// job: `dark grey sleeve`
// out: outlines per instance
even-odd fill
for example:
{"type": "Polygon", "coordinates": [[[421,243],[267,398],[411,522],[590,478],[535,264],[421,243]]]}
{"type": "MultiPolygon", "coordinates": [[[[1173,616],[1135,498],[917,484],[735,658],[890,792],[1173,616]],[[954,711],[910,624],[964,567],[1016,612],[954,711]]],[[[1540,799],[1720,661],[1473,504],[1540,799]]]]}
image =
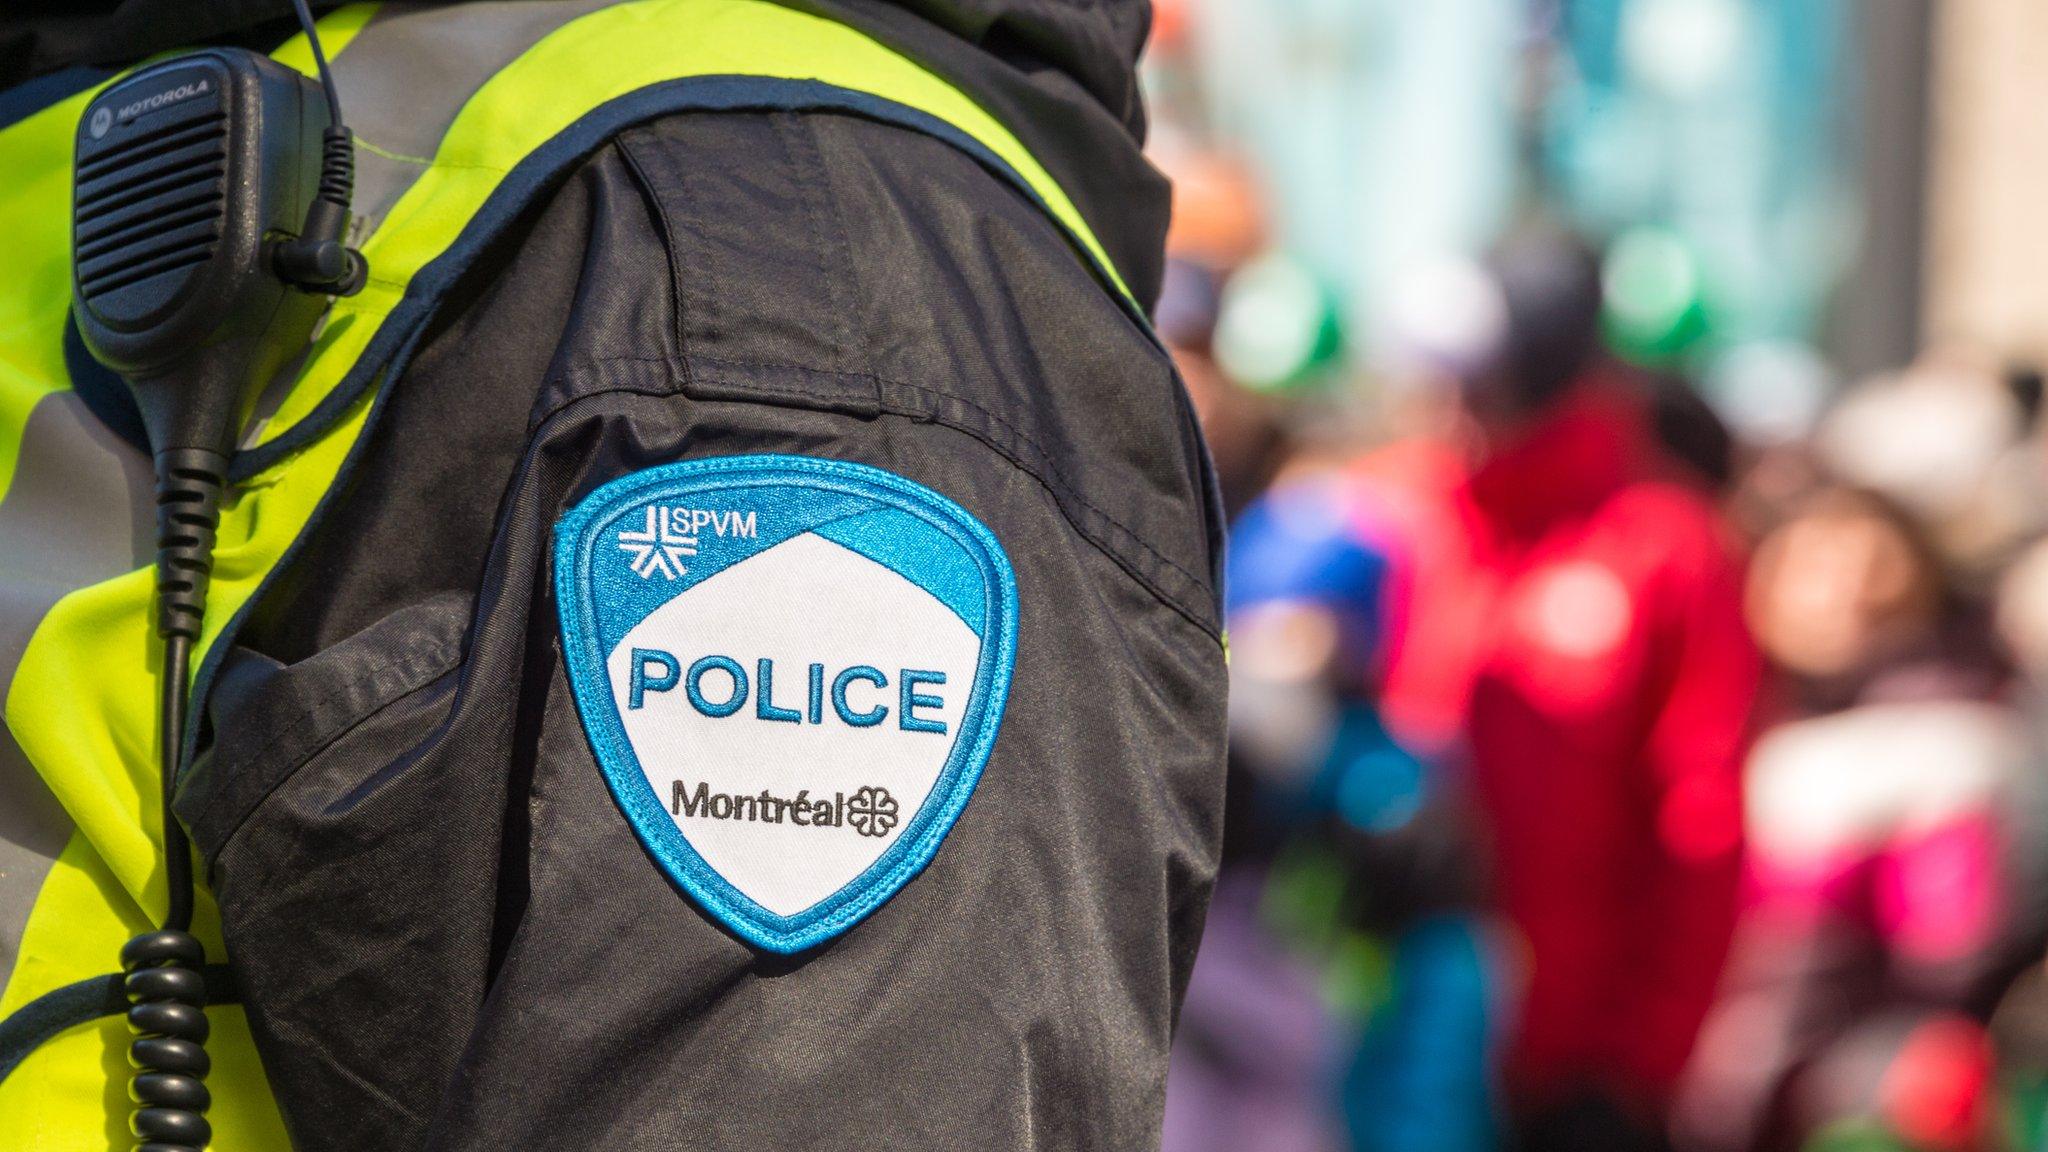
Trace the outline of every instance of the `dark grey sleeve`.
{"type": "Polygon", "coordinates": [[[1214,567],[1217,538],[1199,436],[1171,368],[1031,205],[947,144],[847,116],[738,114],[677,117],[627,134],[556,195],[474,282],[398,387],[347,490],[241,640],[213,702],[214,749],[184,808],[205,853],[266,1065],[300,1148],[1129,1148],[1156,1144],[1171,1024],[1200,930],[1220,835],[1224,677],[1214,567]],[[989,529],[1013,569],[1018,607],[1014,672],[993,749],[970,800],[926,867],[870,915],[821,946],[785,956],[748,944],[670,881],[608,790],[565,670],[550,550],[556,522],[604,483],[680,461],[747,455],[798,456],[876,468],[946,498],[989,529]]]}

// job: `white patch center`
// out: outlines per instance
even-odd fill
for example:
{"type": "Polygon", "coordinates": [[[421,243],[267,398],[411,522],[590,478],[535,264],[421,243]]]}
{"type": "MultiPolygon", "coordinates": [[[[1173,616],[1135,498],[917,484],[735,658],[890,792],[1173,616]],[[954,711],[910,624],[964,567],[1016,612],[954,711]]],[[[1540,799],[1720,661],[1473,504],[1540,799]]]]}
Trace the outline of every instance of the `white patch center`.
{"type": "Polygon", "coordinates": [[[654,611],[630,630],[607,657],[607,678],[626,734],[654,795],[704,862],[741,892],[776,915],[795,915],[830,896],[862,873],[900,838],[929,795],[959,737],[980,653],[980,640],[946,604],[897,572],[833,542],[807,532],[714,574],[654,611]],[[722,717],[738,686],[725,665],[698,662],[722,656],[745,674],[744,702],[722,717]],[[639,701],[634,700],[635,650],[671,657],[641,656],[639,701]],[[772,693],[764,702],[760,672],[768,661],[772,693]],[[919,727],[943,723],[943,734],[919,727]]]}

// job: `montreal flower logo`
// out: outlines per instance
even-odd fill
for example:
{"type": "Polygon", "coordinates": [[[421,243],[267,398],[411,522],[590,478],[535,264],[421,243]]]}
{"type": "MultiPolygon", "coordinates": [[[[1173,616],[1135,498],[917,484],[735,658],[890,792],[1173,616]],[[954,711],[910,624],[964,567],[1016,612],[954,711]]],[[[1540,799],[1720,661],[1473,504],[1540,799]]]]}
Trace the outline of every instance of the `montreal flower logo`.
{"type": "Polygon", "coordinates": [[[862,835],[874,837],[884,836],[899,823],[899,804],[885,788],[869,786],[860,788],[849,800],[846,809],[848,822],[862,835]]]}

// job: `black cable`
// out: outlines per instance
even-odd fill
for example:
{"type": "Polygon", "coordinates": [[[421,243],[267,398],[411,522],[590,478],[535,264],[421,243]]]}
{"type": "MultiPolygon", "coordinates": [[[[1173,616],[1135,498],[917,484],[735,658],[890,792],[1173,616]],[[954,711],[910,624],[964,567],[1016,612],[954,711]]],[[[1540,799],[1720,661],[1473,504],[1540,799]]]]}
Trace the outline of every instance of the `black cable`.
{"type": "Polygon", "coordinates": [[[186,834],[173,812],[176,785],[180,776],[184,731],[184,720],[189,701],[190,639],[182,635],[165,637],[159,720],[160,756],[162,777],[160,795],[163,817],[163,854],[169,899],[163,928],[185,932],[190,928],[194,898],[190,850],[186,834]]]}
{"type": "Polygon", "coordinates": [[[324,130],[319,184],[298,237],[279,242],[272,250],[273,265],[282,279],[305,290],[348,296],[360,291],[367,279],[367,264],[360,252],[347,247],[344,240],[350,224],[354,168],[354,137],[344,122],[337,88],[306,0],[293,0],[293,5],[310,46],[330,115],[330,123],[324,130]]]}
{"type": "Polygon", "coordinates": [[[169,900],[163,930],[189,931],[194,900],[191,855],[187,837],[173,810],[176,788],[182,773],[192,648],[201,633],[228,459],[219,453],[202,449],[169,449],[157,454],[157,631],[164,644],[158,720],[164,860],[169,900]]]}
{"type": "Polygon", "coordinates": [[[122,948],[123,990],[131,1004],[126,1017],[136,1038],[130,1046],[130,1063],[137,1069],[130,1079],[129,1094],[136,1105],[130,1116],[130,1131],[140,1142],[134,1152],[202,1152],[213,1135],[204,1114],[212,1101],[204,1082],[211,1062],[203,1046],[210,1030],[205,1008],[207,997],[203,947],[196,938],[182,931],[164,930],[138,935],[122,948]]]}
{"type": "Polygon", "coordinates": [[[306,0],[293,0],[293,6],[303,32],[308,40],[320,82],[324,90],[330,113],[330,123],[336,128],[341,128],[344,124],[337,88],[317,32],[315,20],[306,0]]]}
{"type": "MultiPolygon", "coordinates": [[[[125,976],[118,972],[66,984],[26,1003],[0,1021],[0,1082],[4,1082],[35,1050],[69,1029],[110,1016],[123,1015],[131,1009],[125,976]]],[[[201,970],[207,1005],[232,1005],[241,1003],[235,975],[226,964],[206,964],[201,970]]]]}

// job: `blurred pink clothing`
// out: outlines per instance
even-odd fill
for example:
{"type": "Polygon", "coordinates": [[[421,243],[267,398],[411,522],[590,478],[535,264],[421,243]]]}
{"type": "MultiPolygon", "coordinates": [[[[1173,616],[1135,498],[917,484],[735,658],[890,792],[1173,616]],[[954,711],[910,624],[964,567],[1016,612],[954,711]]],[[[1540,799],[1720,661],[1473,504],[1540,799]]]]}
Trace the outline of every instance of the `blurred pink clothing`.
{"type": "Polygon", "coordinates": [[[1384,706],[1395,735],[1433,753],[1468,753],[1476,793],[1490,824],[1499,904],[1525,942],[1527,984],[1509,1057],[1509,1088],[1530,1107],[1586,1090],[1660,1109],[1680,1072],[1711,999],[1733,924],[1741,828],[1740,774],[1761,665],[1741,617],[1742,562],[1709,498],[1682,482],[1654,444],[1641,404],[1618,387],[1586,383],[1475,471],[1442,446],[1412,443],[1367,458],[1355,472],[1374,532],[1394,552],[1398,608],[1384,706]]]}
{"type": "Polygon", "coordinates": [[[1758,744],[1750,770],[1751,882],[1753,903],[1781,923],[1831,921],[1862,926],[1884,945],[1896,964],[1929,972],[1974,961],[2006,931],[2010,812],[2029,778],[2031,749],[2019,719],[2006,706],[1958,699],[1874,703],[1780,727],[1758,744]]]}

